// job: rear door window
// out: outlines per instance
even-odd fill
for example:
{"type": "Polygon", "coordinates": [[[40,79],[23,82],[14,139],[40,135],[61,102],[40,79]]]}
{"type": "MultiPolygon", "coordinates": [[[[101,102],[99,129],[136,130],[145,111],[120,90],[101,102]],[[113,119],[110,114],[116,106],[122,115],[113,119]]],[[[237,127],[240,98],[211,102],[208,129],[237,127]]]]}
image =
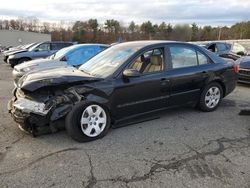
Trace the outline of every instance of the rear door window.
{"type": "Polygon", "coordinates": [[[180,46],[172,46],[174,47],[170,47],[170,52],[172,60],[172,67],[175,68],[180,68],[187,67],[196,66],[198,65],[198,61],[196,53],[197,52],[193,49],[188,47],[180,46]]]}
{"type": "Polygon", "coordinates": [[[191,47],[181,46],[173,46],[169,48],[172,61],[172,67],[173,69],[180,68],[196,66],[201,65],[208,64],[211,62],[209,58],[201,52],[196,50],[191,47]]]}
{"type": "Polygon", "coordinates": [[[59,45],[60,44],[55,43],[51,43],[51,49],[53,50],[57,50],[61,49],[59,45]]]}

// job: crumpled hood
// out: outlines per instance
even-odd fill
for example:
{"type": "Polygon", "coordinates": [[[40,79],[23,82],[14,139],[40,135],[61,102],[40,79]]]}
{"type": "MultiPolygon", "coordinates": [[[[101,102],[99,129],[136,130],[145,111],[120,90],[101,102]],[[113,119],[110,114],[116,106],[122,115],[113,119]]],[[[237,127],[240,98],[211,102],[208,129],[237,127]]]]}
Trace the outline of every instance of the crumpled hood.
{"type": "Polygon", "coordinates": [[[14,69],[17,71],[21,71],[22,69],[22,72],[27,72],[23,70],[26,68],[30,68],[30,70],[47,69],[55,67],[66,66],[67,66],[67,62],[63,61],[47,59],[38,59],[34,60],[28,61],[18,65],[16,65],[14,69]]]}
{"type": "Polygon", "coordinates": [[[97,78],[87,74],[73,67],[61,67],[63,68],[59,68],[48,70],[44,70],[28,73],[21,78],[18,83],[18,87],[20,88],[31,92],[43,87],[52,86],[64,85],[78,82],[79,83],[91,82],[100,80],[100,78],[97,78]]]}
{"type": "Polygon", "coordinates": [[[249,56],[245,56],[245,57],[240,58],[238,62],[239,66],[239,68],[246,69],[250,69],[250,57],[249,56]]]}

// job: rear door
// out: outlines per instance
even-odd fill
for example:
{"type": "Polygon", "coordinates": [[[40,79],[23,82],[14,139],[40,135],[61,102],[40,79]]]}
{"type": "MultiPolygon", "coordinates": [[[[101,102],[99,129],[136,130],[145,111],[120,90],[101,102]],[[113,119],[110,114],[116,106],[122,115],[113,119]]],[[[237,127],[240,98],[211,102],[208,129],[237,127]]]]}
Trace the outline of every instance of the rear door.
{"type": "Polygon", "coordinates": [[[170,106],[175,105],[180,105],[191,102],[195,101],[199,99],[201,88],[203,88],[206,82],[209,77],[209,67],[210,61],[206,55],[200,51],[198,51],[190,45],[178,44],[169,45],[169,50],[171,65],[171,70],[167,70],[167,74],[170,78],[171,86],[171,91],[169,103],[170,106]]]}

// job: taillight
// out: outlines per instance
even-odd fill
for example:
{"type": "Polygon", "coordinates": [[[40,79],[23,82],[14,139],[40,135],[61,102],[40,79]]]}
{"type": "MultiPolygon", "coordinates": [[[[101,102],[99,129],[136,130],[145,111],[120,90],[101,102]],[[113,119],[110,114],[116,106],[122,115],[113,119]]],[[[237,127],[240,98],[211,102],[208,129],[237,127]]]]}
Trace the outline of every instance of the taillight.
{"type": "Polygon", "coordinates": [[[238,73],[239,69],[237,64],[234,64],[233,67],[235,73],[238,73]]]}

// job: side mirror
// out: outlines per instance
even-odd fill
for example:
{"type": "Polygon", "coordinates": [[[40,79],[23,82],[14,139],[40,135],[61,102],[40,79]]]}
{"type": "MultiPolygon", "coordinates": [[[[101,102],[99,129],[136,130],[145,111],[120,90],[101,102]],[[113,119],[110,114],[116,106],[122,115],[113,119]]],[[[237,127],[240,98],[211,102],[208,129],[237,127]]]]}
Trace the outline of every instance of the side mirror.
{"type": "Polygon", "coordinates": [[[34,52],[39,52],[39,49],[35,49],[34,52]]]}
{"type": "Polygon", "coordinates": [[[123,76],[126,77],[139,77],[141,74],[138,70],[134,69],[125,69],[123,72],[123,76]]]}

